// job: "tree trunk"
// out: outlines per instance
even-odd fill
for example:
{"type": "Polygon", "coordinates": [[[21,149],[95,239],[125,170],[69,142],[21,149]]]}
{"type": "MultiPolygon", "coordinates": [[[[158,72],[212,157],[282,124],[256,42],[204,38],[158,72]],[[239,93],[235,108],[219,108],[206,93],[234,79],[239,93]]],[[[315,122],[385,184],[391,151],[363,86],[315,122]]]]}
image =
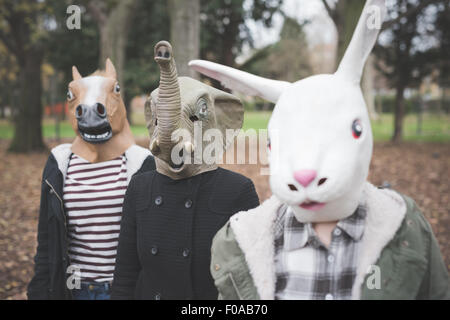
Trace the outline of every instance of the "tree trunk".
{"type": "Polygon", "coordinates": [[[21,95],[20,93],[19,103],[16,107],[19,109],[14,113],[15,131],[14,137],[10,146],[9,150],[15,152],[26,152],[41,151],[46,149],[45,145],[42,138],[42,129],[41,125],[42,117],[42,111],[41,96],[42,92],[41,73],[41,67],[43,59],[43,54],[39,51],[30,51],[25,54],[20,70],[19,82],[21,95]]]}
{"type": "Polygon", "coordinates": [[[405,105],[404,92],[405,88],[404,85],[398,85],[396,89],[395,111],[394,120],[394,133],[392,137],[392,141],[395,142],[401,142],[403,135],[403,121],[405,110],[405,105]]]}
{"type": "MultiPolygon", "coordinates": [[[[137,2],[134,0],[121,0],[109,13],[103,12],[104,9],[98,5],[95,1],[92,2],[90,7],[91,13],[98,25],[100,36],[100,43],[99,66],[104,69],[106,59],[110,58],[114,64],[117,74],[117,79],[121,87],[121,93],[123,98],[125,98],[124,70],[126,57],[126,47],[128,34],[133,17],[137,2]]],[[[128,119],[131,123],[129,108],[129,103],[125,103],[128,119]]]]}
{"type": "Polygon", "coordinates": [[[171,41],[174,56],[177,62],[177,68],[179,76],[187,76],[198,79],[199,77],[198,73],[188,67],[188,61],[199,58],[200,44],[200,0],[169,0],[168,2],[170,18],[170,27],[171,41]]]}

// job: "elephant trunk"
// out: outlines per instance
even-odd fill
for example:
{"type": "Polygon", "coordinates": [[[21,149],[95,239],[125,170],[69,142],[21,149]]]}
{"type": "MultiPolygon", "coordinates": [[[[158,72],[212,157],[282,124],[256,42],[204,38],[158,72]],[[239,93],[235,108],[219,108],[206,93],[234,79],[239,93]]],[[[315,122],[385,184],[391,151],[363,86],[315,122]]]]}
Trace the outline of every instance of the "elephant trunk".
{"type": "Polygon", "coordinates": [[[178,141],[172,141],[172,133],[180,127],[181,115],[181,102],[177,71],[174,58],[173,58],[171,45],[165,41],[160,41],[155,47],[155,60],[158,64],[160,68],[160,81],[156,106],[156,112],[158,124],[158,134],[156,144],[160,151],[158,157],[170,164],[173,164],[171,157],[171,152],[173,147],[178,141]]]}

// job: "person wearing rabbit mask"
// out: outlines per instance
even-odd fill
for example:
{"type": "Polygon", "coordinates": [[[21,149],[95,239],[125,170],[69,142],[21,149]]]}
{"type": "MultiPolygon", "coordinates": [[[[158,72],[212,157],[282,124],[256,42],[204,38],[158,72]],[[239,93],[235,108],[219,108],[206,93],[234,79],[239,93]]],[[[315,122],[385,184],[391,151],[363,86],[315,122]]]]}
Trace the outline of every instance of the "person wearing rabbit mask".
{"type": "Polygon", "coordinates": [[[69,108],[69,118],[76,136],[72,144],[62,144],[52,149],[43,174],[38,232],[38,245],[35,260],[35,273],[28,287],[28,299],[64,299],[99,300],[108,299],[114,270],[117,242],[119,232],[123,200],[128,183],[133,175],[155,169],[155,162],[149,150],[140,147],[135,144],[126,116],[126,111],[121,95],[115,69],[111,61],[106,59],[106,71],[99,71],[88,77],[82,77],[75,66],[72,68],[73,80],[69,85],[67,96],[69,108]]]}
{"type": "Polygon", "coordinates": [[[130,183],[124,203],[123,215],[112,295],[112,299],[189,299],[216,299],[217,292],[209,271],[211,242],[214,235],[228,220],[232,214],[259,206],[259,199],[251,180],[239,174],[218,167],[216,163],[207,161],[202,155],[208,144],[204,139],[195,139],[196,127],[203,130],[200,138],[206,137],[209,132],[221,133],[223,141],[216,150],[218,157],[232,141],[224,138],[226,129],[241,129],[244,110],[241,102],[237,97],[209,86],[189,77],[178,77],[170,43],[162,41],[155,45],[155,60],[160,69],[160,87],[151,93],[145,107],[146,119],[150,137],[150,148],[156,159],[156,170],[135,177],[130,183]],[[175,133],[184,132],[181,142],[175,137],[175,133]]]}
{"type": "Polygon", "coordinates": [[[351,41],[335,74],[313,76],[294,83],[270,80],[207,61],[191,61],[189,66],[202,73],[220,81],[229,88],[251,95],[259,96],[276,103],[269,125],[270,186],[274,195],[260,206],[250,211],[237,213],[215,236],[212,247],[211,271],[221,299],[444,299],[450,297],[448,273],[432,230],[413,200],[392,190],[378,189],[366,181],[372,154],[373,141],[369,118],[359,84],[365,62],[376,41],[386,11],[384,0],[368,0],[351,41]]]}

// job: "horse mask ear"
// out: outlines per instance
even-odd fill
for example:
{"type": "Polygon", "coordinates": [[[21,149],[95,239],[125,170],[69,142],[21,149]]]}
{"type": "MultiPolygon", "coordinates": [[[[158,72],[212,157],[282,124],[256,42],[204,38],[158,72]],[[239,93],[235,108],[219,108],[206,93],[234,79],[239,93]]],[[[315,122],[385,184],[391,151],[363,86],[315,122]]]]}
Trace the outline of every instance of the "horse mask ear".
{"type": "Polygon", "coordinates": [[[109,58],[106,59],[105,68],[105,75],[110,78],[117,79],[116,69],[115,68],[113,64],[109,58]]]}
{"type": "Polygon", "coordinates": [[[189,62],[189,66],[196,71],[221,82],[227,88],[252,96],[258,96],[271,102],[276,103],[279,97],[286,87],[291,84],[287,82],[268,79],[253,75],[249,73],[211,62],[202,60],[193,60],[189,62]]]}
{"type": "Polygon", "coordinates": [[[368,0],[365,5],[351,40],[336,72],[336,75],[342,76],[351,82],[359,84],[360,82],[364,66],[369,55],[374,46],[386,15],[386,11],[385,0],[368,0]]]}
{"type": "Polygon", "coordinates": [[[72,68],[72,76],[74,81],[76,81],[82,79],[82,77],[78,70],[74,65],[72,68]]]}

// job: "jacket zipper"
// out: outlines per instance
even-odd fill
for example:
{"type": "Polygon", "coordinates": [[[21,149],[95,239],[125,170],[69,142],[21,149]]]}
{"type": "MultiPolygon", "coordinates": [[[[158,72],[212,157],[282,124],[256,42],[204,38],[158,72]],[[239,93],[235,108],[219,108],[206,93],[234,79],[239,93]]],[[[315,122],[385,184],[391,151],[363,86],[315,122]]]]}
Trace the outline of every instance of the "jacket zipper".
{"type": "MultiPolygon", "coordinates": [[[[66,238],[66,244],[65,257],[67,260],[68,265],[70,265],[70,259],[68,255],[68,244],[67,237],[68,233],[67,224],[67,220],[64,209],[63,201],[59,194],[56,192],[55,188],[51,185],[47,179],[45,181],[46,183],[51,189],[58,199],[60,203],[64,221],[64,225],[66,238]]],[[[71,297],[72,295],[72,293],[69,289],[69,293],[71,297]]]]}
{"type": "Polygon", "coordinates": [[[51,184],[49,183],[47,179],[45,181],[50,188],[51,188],[53,192],[57,197],[60,202],[61,207],[63,215],[64,220],[64,224],[66,231],[66,236],[67,234],[67,222],[64,210],[63,201],[62,199],[51,184]]]}

